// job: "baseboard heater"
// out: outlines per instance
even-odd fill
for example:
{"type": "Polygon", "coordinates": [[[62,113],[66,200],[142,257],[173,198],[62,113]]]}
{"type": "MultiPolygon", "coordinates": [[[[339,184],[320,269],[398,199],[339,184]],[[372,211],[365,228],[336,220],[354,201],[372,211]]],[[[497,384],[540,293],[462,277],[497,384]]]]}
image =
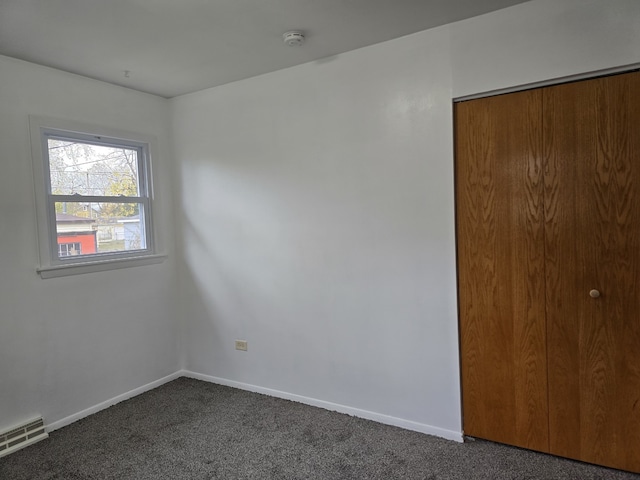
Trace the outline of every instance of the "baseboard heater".
{"type": "Polygon", "coordinates": [[[49,437],[45,429],[43,418],[39,417],[28,422],[5,431],[0,432],[0,458],[39,441],[49,437]]]}

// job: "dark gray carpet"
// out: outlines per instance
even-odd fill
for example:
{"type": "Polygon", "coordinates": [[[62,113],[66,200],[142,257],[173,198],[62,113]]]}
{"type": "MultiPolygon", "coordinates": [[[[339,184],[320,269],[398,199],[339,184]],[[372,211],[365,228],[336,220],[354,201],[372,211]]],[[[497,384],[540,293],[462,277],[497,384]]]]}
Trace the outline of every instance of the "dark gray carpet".
{"type": "Polygon", "coordinates": [[[457,480],[476,479],[499,480],[569,479],[574,480],[639,480],[640,476],[481,441],[461,444],[292,402],[190,379],[182,378],[51,433],[49,439],[0,459],[0,480],[172,479],[386,479],[457,480]]]}

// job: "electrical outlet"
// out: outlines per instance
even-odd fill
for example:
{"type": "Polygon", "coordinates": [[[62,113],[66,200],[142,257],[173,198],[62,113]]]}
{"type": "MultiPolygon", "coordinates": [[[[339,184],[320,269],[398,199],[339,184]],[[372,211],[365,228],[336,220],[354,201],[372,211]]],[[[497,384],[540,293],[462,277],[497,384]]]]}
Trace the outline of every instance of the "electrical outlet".
{"type": "Polygon", "coordinates": [[[235,349],[237,350],[246,351],[248,350],[248,346],[247,341],[243,340],[236,340],[235,343],[235,349]]]}

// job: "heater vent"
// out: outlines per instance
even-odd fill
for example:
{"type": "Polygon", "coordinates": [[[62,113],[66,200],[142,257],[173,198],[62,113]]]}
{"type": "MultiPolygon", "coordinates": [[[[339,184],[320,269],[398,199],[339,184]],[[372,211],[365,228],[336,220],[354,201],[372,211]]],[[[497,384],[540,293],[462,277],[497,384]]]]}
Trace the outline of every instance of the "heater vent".
{"type": "Polygon", "coordinates": [[[0,432],[0,458],[11,453],[48,437],[48,435],[45,430],[43,419],[40,417],[24,424],[8,430],[0,432]]]}

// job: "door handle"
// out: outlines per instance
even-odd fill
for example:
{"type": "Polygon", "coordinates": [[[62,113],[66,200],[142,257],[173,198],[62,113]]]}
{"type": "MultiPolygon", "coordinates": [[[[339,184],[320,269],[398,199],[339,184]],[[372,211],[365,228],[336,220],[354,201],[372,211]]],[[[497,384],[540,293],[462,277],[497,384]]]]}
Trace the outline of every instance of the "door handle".
{"type": "Polygon", "coordinates": [[[591,289],[589,293],[590,297],[595,299],[596,298],[600,297],[600,291],[596,290],[597,289],[591,289]]]}

